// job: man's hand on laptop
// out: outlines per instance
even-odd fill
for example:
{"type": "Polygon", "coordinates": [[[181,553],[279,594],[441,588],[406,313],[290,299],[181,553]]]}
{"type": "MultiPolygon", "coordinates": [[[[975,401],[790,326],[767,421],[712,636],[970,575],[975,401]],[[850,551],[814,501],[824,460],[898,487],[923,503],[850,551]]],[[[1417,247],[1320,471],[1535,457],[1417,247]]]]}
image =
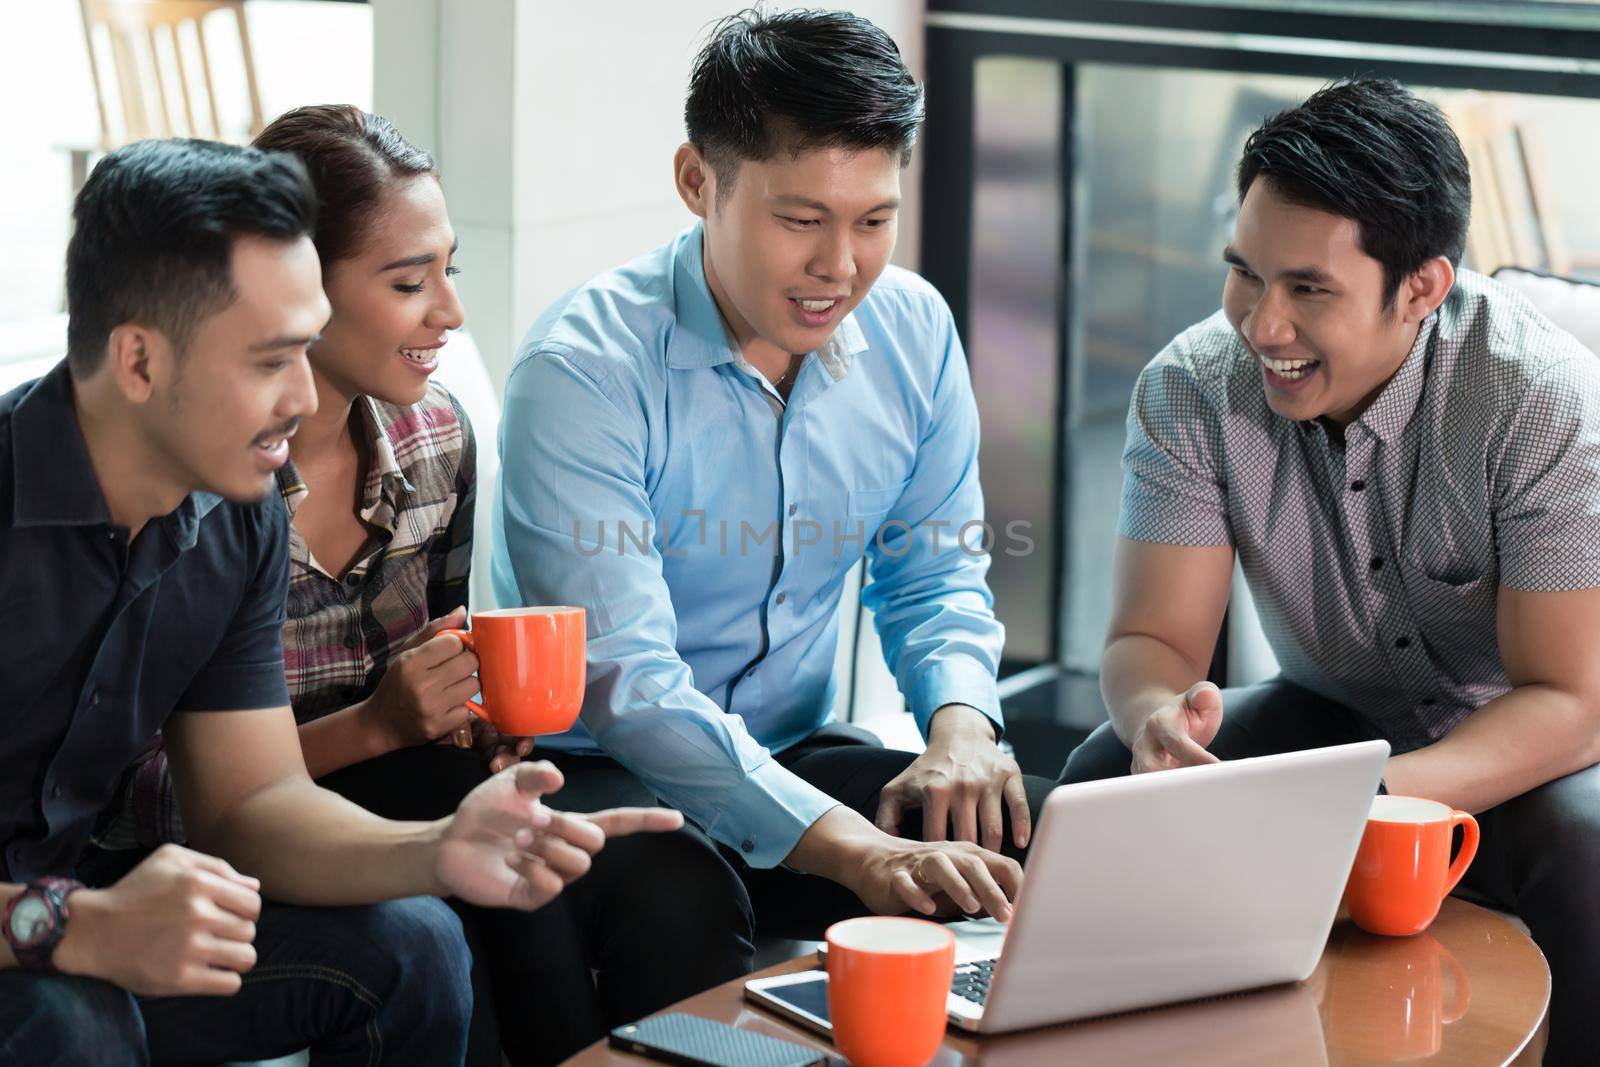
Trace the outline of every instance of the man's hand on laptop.
{"type": "Polygon", "coordinates": [[[992,720],[974,707],[951,703],[938,709],[930,720],[927,749],[908,768],[883,788],[874,824],[886,834],[897,835],[904,813],[919,808],[923,814],[922,839],[929,842],[949,840],[978,843],[992,852],[1001,850],[1004,808],[1011,816],[1013,842],[1019,848],[1025,848],[1031,835],[1031,819],[1020,766],[999,748],[992,720]]]}
{"type": "Polygon", "coordinates": [[[1221,693],[1213,683],[1203,681],[1196,684],[1148,716],[1129,747],[1132,754],[1131,770],[1134,774],[1219,762],[1218,758],[1205,748],[1214,738],[1221,724],[1224,710],[1221,693]]]}
{"type": "Polygon", "coordinates": [[[929,915],[960,910],[969,914],[987,914],[1008,922],[1024,876],[1020,865],[1012,859],[967,842],[918,842],[883,833],[850,807],[837,805],[815,821],[784,861],[791,868],[826,877],[853,891],[874,913],[900,915],[910,910],[929,915]]]}
{"type": "Polygon", "coordinates": [[[1023,870],[1014,860],[967,842],[920,842],[892,837],[893,844],[870,850],[862,863],[857,884],[849,885],[869,908],[880,914],[899,914],[909,909],[925,914],[950,914],[955,908],[969,915],[989,914],[1006,923],[1012,916],[1012,904],[1022,884],[1023,870]]]}

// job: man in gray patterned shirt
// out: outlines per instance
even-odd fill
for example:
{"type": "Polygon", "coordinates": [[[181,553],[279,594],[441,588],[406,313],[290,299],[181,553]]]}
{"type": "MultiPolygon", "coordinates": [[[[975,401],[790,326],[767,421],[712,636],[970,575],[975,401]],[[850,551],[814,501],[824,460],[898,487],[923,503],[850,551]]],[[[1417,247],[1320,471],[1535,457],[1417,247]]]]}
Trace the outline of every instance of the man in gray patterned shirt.
{"type": "Polygon", "coordinates": [[[1549,960],[1554,979],[1548,1064],[1597,1062],[1600,1052],[1586,1018],[1600,975],[1600,612],[1600,361],[1509,290],[1459,267],[1470,212],[1469,174],[1459,143],[1440,110],[1387,81],[1339,82],[1269,120],[1248,139],[1238,171],[1240,202],[1221,311],[1181,334],[1142,372],[1130,405],[1111,629],[1100,666],[1110,720],[1071,755],[1062,780],[1080,781],[1379,737],[1394,746],[1384,777],[1389,792],[1433,798],[1478,814],[1483,846],[1465,881],[1477,894],[1521,914],[1549,960]],[[1227,603],[1236,552],[1283,673],[1263,686],[1221,692],[1204,680],[1227,603]]]}

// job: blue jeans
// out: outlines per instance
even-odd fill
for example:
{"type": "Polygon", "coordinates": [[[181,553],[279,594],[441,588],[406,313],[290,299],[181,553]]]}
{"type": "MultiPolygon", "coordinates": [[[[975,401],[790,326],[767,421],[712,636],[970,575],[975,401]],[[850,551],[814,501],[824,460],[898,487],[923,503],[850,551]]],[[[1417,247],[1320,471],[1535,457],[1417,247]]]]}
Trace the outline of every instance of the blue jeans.
{"type": "Polygon", "coordinates": [[[311,908],[265,903],[257,929],[258,964],[243,977],[242,991],[230,997],[137,997],[99,980],[16,971],[0,972],[0,1067],[66,1064],[127,1065],[203,1064],[276,1057],[309,1047],[315,1067],[342,1065],[459,1065],[463,1061],[471,1001],[468,954],[457,917],[440,900],[412,898],[363,907],[311,908]]]}

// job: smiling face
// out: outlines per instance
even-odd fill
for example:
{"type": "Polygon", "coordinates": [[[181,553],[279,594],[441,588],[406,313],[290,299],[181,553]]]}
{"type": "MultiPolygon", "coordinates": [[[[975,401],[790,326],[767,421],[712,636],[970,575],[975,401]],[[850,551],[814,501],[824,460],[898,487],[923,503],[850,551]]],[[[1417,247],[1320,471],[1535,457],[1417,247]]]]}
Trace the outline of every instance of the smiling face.
{"type": "Polygon", "coordinates": [[[1322,418],[1341,426],[1357,419],[1401,365],[1415,340],[1418,326],[1449,290],[1448,280],[1434,300],[1435,272],[1450,270],[1443,258],[1430,261],[1417,276],[1402,283],[1398,298],[1385,310],[1383,265],[1361,250],[1359,224],[1352,219],[1290,202],[1279,195],[1267,179],[1256,179],[1240,207],[1232,242],[1223,256],[1230,266],[1223,296],[1224,313],[1257,362],[1270,408],[1283,417],[1299,421],[1322,418]]]}
{"type": "MultiPolygon", "coordinates": [[[[237,297],[224,309],[199,322],[181,354],[162,338],[151,362],[160,367],[152,376],[151,402],[133,408],[159,461],[182,491],[206,490],[238,502],[261,501],[273,487],[273,474],[288,458],[288,442],[302,417],[316,412],[317,400],[307,365],[307,349],[328,318],[328,303],[323,293],[315,248],[307,237],[288,242],[255,237],[236,238],[231,251],[231,278],[237,297]]],[[[152,346],[160,336],[150,331],[152,346]]]]}
{"type": "Polygon", "coordinates": [[[680,191],[691,208],[704,219],[705,276],[721,312],[747,356],[756,345],[787,354],[807,353],[823,346],[845,316],[862,301],[887,264],[895,245],[897,212],[901,199],[899,153],[885,150],[812,149],[795,156],[784,150],[768,161],[743,161],[731,175],[733,183],[718,202],[717,179],[691,144],[679,149],[680,191]]]}
{"type": "Polygon", "coordinates": [[[324,284],[333,314],[320,342],[311,349],[311,361],[319,379],[347,398],[364,395],[401,406],[420,402],[448,332],[461,326],[465,317],[453,282],[456,241],[437,179],[427,174],[398,179],[386,186],[371,213],[355,255],[328,264],[324,284]]]}

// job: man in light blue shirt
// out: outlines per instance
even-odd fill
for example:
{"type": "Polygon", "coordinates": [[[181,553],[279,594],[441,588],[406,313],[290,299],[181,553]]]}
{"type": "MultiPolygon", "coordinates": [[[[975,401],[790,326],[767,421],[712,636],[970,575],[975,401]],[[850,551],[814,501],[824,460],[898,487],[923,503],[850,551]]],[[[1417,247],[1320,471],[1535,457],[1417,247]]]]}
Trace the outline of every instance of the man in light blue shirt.
{"type": "Polygon", "coordinates": [[[978,478],[979,423],[963,351],[945,301],[920,277],[887,264],[894,245],[901,172],[921,118],[921,94],[886,34],[854,15],[807,12],[728,19],[697,59],[686,110],[689,138],[674,159],[678,191],[700,222],[668,244],[565,295],[532,326],[508,380],[493,575],[501,604],[579,604],[589,611],[589,685],[580,726],[539,745],[567,774],[566,802],[603,779],[593,802],[651,793],[680,809],[723,847],[752,894],[758,929],[816,936],[827,920],[862,911],[931,913],[946,905],[1008,918],[1033,817],[1051,782],[1026,778],[996,744],[1003,725],[995,680],[1004,637],[985,581],[990,543],[978,478]],[[865,553],[873,580],[865,591],[901,690],[929,743],[923,756],[848,743],[825,726],[833,701],[838,607],[847,572],[865,553]]]}

